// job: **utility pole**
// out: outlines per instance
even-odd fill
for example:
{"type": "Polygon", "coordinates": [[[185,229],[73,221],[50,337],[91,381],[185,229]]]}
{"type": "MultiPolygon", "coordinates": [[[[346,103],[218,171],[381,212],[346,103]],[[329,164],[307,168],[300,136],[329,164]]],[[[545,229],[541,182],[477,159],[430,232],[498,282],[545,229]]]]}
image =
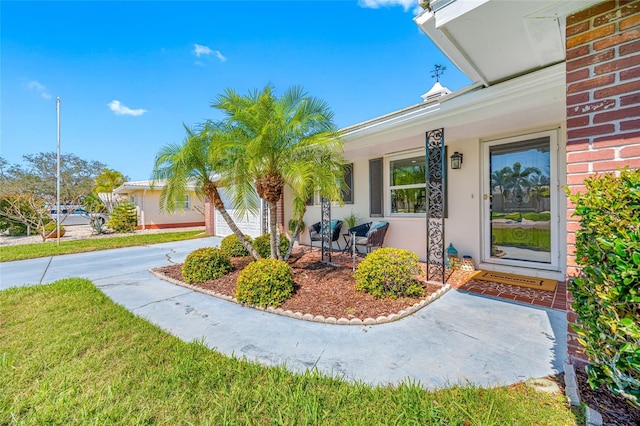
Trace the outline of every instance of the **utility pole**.
{"type": "Polygon", "coordinates": [[[57,97],[56,101],[57,121],[57,162],[56,185],[56,201],[57,199],[56,214],[57,218],[56,220],[57,242],[57,246],[61,245],[60,244],[60,97],[57,97]]]}

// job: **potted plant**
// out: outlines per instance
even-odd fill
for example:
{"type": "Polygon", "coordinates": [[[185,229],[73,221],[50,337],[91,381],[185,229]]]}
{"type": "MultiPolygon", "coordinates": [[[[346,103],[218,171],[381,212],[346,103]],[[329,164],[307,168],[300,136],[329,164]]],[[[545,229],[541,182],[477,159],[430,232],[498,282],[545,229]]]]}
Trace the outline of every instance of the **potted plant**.
{"type": "MultiPolygon", "coordinates": [[[[57,224],[54,220],[50,222],[46,223],[43,228],[43,235],[47,238],[56,238],[57,236],[56,230],[57,226],[57,224]]],[[[59,234],[60,232],[60,237],[64,236],[65,235],[65,231],[64,227],[60,224],[59,234]]]]}
{"type": "Polygon", "coordinates": [[[351,214],[348,216],[344,218],[344,222],[347,226],[347,228],[352,228],[356,226],[358,221],[358,218],[352,211],[351,214]]]}

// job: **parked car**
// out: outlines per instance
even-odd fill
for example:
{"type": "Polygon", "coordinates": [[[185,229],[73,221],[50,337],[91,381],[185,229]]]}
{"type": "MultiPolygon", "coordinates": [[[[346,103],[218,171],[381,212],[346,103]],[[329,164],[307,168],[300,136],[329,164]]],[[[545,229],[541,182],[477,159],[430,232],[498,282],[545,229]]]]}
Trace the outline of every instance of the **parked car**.
{"type": "MultiPolygon", "coordinates": [[[[108,219],[107,215],[100,213],[90,213],[81,208],[77,208],[70,210],[66,208],[62,208],[60,212],[60,216],[64,225],[86,225],[90,224],[94,221],[104,224],[108,219]]],[[[50,217],[55,220],[57,220],[57,211],[55,208],[50,211],[50,217]]]]}

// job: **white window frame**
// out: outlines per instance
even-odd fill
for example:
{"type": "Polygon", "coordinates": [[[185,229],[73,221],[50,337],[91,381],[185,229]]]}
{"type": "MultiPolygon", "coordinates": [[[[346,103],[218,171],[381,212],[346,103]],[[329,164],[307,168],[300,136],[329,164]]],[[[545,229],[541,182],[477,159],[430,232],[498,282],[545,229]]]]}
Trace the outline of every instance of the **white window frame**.
{"type": "Polygon", "coordinates": [[[180,210],[190,210],[191,208],[191,198],[190,194],[185,194],[185,199],[183,200],[176,200],[176,208],[180,210]]]}
{"type": "Polygon", "coordinates": [[[426,212],[414,213],[396,213],[392,212],[392,190],[403,189],[424,188],[426,197],[426,175],[424,184],[398,185],[391,185],[391,162],[401,160],[412,158],[421,157],[425,157],[425,168],[426,166],[426,156],[424,150],[413,150],[411,151],[400,154],[391,155],[384,157],[384,168],[383,172],[384,176],[384,202],[386,206],[386,215],[393,217],[426,217],[426,212]]]}

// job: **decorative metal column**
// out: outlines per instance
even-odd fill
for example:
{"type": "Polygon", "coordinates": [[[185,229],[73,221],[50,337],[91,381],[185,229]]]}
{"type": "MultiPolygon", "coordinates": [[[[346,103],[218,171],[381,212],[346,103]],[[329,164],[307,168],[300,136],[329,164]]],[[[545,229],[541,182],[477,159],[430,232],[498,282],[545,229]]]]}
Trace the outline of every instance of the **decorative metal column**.
{"type": "Polygon", "coordinates": [[[445,273],[445,257],[444,236],[445,226],[444,209],[446,197],[445,170],[444,129],[442,128],[426,132],[426,160],[427,164],[426,181],[426,239],[427,267],[426,277],[427,281],[434,280],[440,280],[444,286],[446,280],[445,273]]]}
{"type": "Polygon", "coordinates": [[[321,228],[322,244],[321,248],[322,252],[322,262],[331,262],[332,235],[331,234],[331,202],[327,199],[323,197],[321,201],[321,228]]]}

